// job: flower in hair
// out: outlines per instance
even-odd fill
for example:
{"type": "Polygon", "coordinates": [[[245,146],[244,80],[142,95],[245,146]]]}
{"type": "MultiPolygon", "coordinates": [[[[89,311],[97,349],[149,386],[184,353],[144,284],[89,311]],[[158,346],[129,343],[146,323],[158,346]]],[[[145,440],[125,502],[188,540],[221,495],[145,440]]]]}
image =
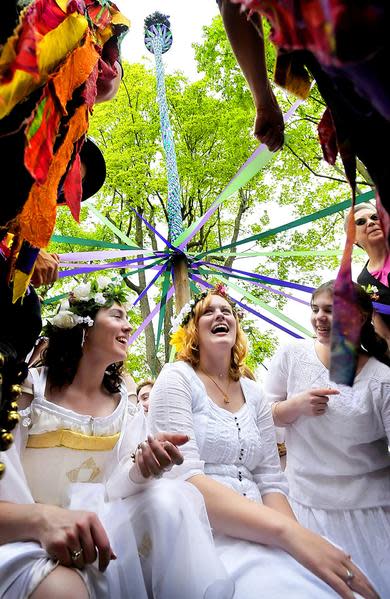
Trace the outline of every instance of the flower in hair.
{"type": "Polygon", "coordinates": [[[370,297],[371,299],[371,301],[377,301],[381,298],[380,297],[379,291],[377,287],[370,284],[369,284],[365,286],[362,286],[363,288],[370,297]]]}
{"type": "Polygon", "coordinates": [[[61,302],[59,309],[56,315],[47,319],[47,327],[55,327],[61,329],[70,329],[78,325],[83,325],[92,326],[94,321],[93,319],[97,311],[103,307],[109,307],[115,302],[121,304],[128,311],[129,306],[128,301],[129,292],[124,282],[122,277],[116,277],[112,279],[110,277],[101,275],[84,283],[79,283],[71,289],[67,300],[61,302]]]}
{"type": "Polygon", "coordinates": [[[171,336],[169,344],[174,347],[176,353],[180,353],[184,347],[186,341],[187,335],[186,331],[183,326],[179,326],[171,336]]]}
{"type": "Polygon", "coordinates": [[[76,325],[85,323],[88,326],[93,326],[93,319],[87,316],[85,318],[74,313],[69,310],[61,310],[53,317],[48,319],[48,323],[49,321],[52,326],[62,329],[73,329],[76,325]]]}

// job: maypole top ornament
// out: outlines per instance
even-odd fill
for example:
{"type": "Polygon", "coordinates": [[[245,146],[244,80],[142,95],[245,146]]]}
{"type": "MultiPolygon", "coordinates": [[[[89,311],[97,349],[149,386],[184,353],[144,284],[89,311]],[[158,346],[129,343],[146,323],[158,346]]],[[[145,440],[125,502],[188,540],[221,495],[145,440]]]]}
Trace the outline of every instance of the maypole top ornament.
{"type": "Polygon", "coordinates": [[[171,47],[173,41],[169,18],[161,13],[156,12],[146,18],[144,22],[145,26],[145,30],[144,43],[148,50],[153,54],[155,53],[155,45],[158,39],[161,43],[161,54],[166,53],[171,47]]]}

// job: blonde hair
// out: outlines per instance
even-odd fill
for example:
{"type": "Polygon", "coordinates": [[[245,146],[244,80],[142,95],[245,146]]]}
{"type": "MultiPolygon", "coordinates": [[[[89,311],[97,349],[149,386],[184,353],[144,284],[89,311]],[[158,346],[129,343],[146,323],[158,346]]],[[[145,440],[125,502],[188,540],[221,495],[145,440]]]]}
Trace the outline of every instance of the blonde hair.
{"type": "Polygon", "coordinates": [[[248,348],[246,336],[241,327],[239,318],[232,304],[227,297],[213,289],[201,300],[195,305],[189,321],[183,328],[185,332],[185,340],[182,348],[177,355],[177,359],[186,361],[194,368],[198,367],[200,359],[198,324],[200,318],[210,303],[212,295],[221,297],[227,301],[233,309],[233,313],[236,323],[236,340],[231,352],[231,360],[229,370],[229,376],[236,382],[242,375],[253,379],[253,375],[250,370],[245,364],[245,360],[248,352],[248,348]]]}

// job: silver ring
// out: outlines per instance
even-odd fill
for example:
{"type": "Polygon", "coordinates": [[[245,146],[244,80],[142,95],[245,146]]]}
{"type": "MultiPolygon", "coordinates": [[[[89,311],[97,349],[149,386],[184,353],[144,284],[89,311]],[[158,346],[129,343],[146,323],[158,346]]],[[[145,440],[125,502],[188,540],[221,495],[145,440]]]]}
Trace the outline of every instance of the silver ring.
{"type": "Polygon", "coordinates": [[[70,553],[72,561],[76,561],[81,557],[83,552],[83,548],[78,549],[80,550],[70,551],[70,553]]]}
{"type": "Polygon", "coordinates": [[[347,577],[347,584],[349,585],[355,576],[353,572],[351,572],[347,567],[346,571],[347,577]]]}

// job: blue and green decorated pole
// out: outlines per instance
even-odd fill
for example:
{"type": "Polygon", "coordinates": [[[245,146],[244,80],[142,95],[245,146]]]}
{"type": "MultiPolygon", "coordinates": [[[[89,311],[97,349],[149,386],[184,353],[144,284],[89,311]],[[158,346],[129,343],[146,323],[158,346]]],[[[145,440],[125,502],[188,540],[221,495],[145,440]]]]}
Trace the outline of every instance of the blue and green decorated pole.
{"type": "MultiPolygon", "coordinates": [[[[165,76],[162,55],[172,47],[172,36],[168,16],[156,12],[145,19],[145,35],[144,39],[146,47],[155,56],[157,85],[157,98],[159,107],[162,138],[166,159],[168,186],[168,196],[167,207],[169,232],[168,238],[173,244],[183,231],[183,227],[181,207],[181,193],[173,133],[170,123],[165,84],[165,76]]],[[[188,278],[187,260],[185,254],[179,253],[173,257],[173,264],[176,305],[177,312],[188,301],[190,296],[188,278]]]]}

